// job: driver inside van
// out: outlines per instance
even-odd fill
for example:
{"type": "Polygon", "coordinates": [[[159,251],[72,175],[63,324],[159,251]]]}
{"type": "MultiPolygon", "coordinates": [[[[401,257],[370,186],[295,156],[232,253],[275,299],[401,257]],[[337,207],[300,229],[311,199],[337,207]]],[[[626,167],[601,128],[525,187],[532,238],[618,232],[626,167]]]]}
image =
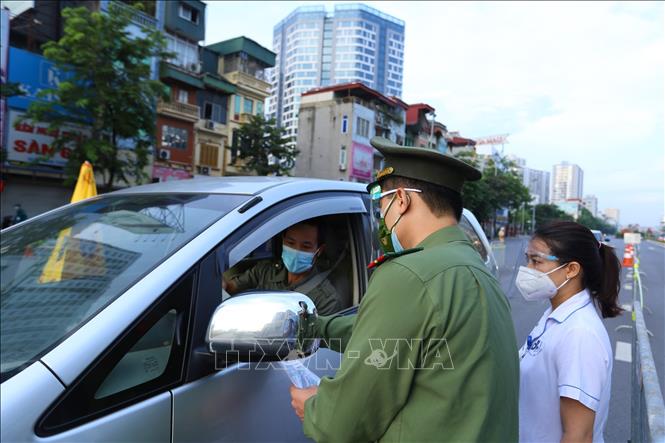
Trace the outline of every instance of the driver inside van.
{"type": "Polygon", "coordinates": [[[251,268],[237,275],[223,278],[223,289],[232,294],[251,289],[268,290],[286,290],[300,292],[309,296],[315,304],[318,313],[322,315],[333,314],[341,309],[340,299],[335,288],[327,277],[327,273],[319,269],[317,262],[325,248],[323,241],[322,226],[320,221],[313,219],[300,222],[288,228],[282,235],[282,253],[280,261],[266,260],[259,262],[251,268]]]}

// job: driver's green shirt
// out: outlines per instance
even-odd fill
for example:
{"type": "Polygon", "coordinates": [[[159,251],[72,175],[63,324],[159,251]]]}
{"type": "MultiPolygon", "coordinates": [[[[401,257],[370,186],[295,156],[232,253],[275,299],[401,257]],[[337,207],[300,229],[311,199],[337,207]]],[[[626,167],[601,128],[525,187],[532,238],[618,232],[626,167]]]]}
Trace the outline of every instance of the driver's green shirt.
{"type": "Polygon", "coordinates": [[[326,339],[331,348],[344,352],[341,365],[334,378],[322,378],[317,394],[305,402],[304,433],[316,441],[402,441],[509,442],[518,440],[518,389],[519,367],[515,335],[509,304],[496,279],[488,271],[477,252],[459,227],[451,226],[433,233],[419,245],[422,250],[392,258],[380,265],[373,274],[357,315],[318,317],[312,335],[326,339]]]}
{"type": "MultiPolygon", "coordinates": [[[[231,278],[239,291],[254,289],[269,290],[285,290],[303,292],[300,288],[309,286],[307,283],[321,271],[315,266],[308,276],[294,285],[289,285],[288,280],[288,272],[281,260],[279,261],[265,260],[258,263],[243,273],[231,278]]],[[[311,298],[315,305],[318,313],[325,315],[333,314],[341,310],[341,306],[340,299],[334,287],[327,278],[324,279],[312,289],[308,289],[304,292],[311,298]]]]}

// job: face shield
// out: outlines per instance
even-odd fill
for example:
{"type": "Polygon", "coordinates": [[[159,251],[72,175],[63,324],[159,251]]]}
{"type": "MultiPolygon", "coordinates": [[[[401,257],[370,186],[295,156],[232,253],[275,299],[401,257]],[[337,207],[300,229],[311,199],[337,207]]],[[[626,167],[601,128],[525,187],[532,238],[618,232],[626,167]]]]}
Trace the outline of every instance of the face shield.
{"type": "MultiPolygon", "coordinates": [[[[398,189],[394,189],[386,191],[382,191],[380,185],[376,185],[370,189],[371,211],[374,218],[377,222],[386,215],[381,213],[381,205],[380,203],[382,198],[396,193],[398,189]]],[[[418,189],[408,188],[404,188],[404,191],[411,192],[415,192],[419,193],[423,191],[418,189]]]]}
{"type": "Polygon", "coordinates": [[[527,248],[524,252],[523,259],[524,257],[524,266],[528,266],[529,264],[536,265],[544,261],[557,261],[560,259],[553,255],[540,251],[536,250],[532,248],[527,248]]]}

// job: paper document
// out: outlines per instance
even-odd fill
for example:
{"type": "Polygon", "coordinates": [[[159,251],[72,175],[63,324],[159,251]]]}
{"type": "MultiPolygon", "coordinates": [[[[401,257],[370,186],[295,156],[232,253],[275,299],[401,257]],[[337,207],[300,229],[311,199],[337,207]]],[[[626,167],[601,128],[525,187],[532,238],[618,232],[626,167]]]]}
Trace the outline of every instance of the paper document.
{"type": "Polygon", "coordinates": [[[313,386],[318,386],[320,382],[320,377],[318,376],[302,364],[301,360],[287,360],[280,363],[285,370],[292,384],[301,389],[313,386]]]}

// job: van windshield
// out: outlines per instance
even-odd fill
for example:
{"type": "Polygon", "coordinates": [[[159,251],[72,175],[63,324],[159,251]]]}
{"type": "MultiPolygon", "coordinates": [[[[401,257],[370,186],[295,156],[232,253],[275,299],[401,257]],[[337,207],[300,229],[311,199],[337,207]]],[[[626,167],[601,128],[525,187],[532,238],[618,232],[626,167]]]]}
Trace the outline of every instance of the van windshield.
{"type": "Polygon", "coordinates": [[[2,381],[38,359],[101,310],[163,261],[223,216],[247,200],[249,196],[194,194],[101,195],[3,231],[0,243],[1,290],[0,297],[0,369],[2,381]]]}

